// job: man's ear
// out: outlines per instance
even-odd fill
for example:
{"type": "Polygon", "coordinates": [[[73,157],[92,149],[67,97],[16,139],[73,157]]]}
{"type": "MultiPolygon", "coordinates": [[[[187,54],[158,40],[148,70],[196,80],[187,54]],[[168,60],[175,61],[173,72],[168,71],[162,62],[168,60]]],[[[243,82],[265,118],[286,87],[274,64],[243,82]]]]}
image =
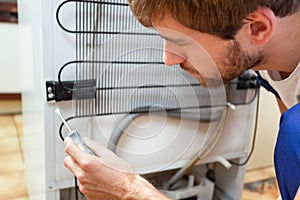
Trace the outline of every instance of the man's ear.
{"type": "Polygon", "coordinates": [[[249,25],[247,26],[249,30],[247,31],[249,34],[251,41],[251,43],[258,45],[262,45],[269,41],[270,39],[273,35],[275,30],[276,20],[275,14],[273,12],[270,8],[266,7],[261,7],[256,11],[252,13],[250,13],[244,21],[244,25],[245,24],[249,25]]]}

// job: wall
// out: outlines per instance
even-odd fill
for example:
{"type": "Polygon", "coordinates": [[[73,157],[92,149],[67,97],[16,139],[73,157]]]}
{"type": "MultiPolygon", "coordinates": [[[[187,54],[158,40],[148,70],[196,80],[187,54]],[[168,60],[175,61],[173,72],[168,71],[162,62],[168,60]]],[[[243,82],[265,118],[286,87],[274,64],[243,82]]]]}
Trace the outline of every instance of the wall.
{"type": "Polygon", "coordinates": [[[255,149],[247,167],[248,170],[265,167],[273,166],[273,154],[279,126],[280,113],[279,109],[277,105],[276,99],[272,93],[268,92],[263,88],[261,88],[260,93],[259,115],[258,122],[258,128],[255,145],[255,149]]]}
{"type": "Polygon", "coordinates": [[[18,24],[6,23],[0,23],[0,80],[0,93],[20,93],[21,83],[20,62],[19,49],[18,28],[18,24]]]}

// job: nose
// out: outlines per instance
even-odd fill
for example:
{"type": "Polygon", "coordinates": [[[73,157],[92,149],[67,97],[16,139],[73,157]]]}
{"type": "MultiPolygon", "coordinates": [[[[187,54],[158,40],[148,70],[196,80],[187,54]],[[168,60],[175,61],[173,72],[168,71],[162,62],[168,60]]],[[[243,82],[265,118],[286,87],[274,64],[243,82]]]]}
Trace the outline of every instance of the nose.
{"type": "Polygon", "coordinates": [[[164,63],[168,66],[172,66],[176,64],[180,64],[184,62],[185,62],[185,58],[183,56],[179,55],[180,54],[175,52],[177,51],[171,50],[170,45],[167,46],[167,45],[165,41],[164,56],[164,63]]]}
{"type": "Polygon", "coordinates": [[[185,60],[182,56],[181,56],[175,53],[165,50],[164,53],[164,63],[168,66],[172,66],[176,64],[180,64],[186,61],[185,60]]]}

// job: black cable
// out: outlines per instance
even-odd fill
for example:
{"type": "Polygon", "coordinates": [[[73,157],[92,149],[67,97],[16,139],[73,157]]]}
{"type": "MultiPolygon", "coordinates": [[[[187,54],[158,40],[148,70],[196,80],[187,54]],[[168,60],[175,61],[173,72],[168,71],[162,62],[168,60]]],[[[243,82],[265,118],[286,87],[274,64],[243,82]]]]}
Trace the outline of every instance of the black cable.
{"type": "Polygon", "coordinates": [[[77,182],[78,183],[76,176],[74,176],[75,188],[75,199],[78,200],[78,192],[79,190],[77,182]]]}
{"type": "Polygon", "coordinates": [[[85,4],[91,4],[104,5],[119,6],[123,6],[127,7],[130,6],[126,3],[120,3],[108,2],[98,1],[94,1],[84,0],[86,1],[78,0],[66,0],[59,5],[56,11],[56,20],[61,29],[69,33],[76,34],[78,33],[83,34],[107,34],[116,35],[120,34],[129,35],[150,35],[155,36],[159,35],[156,33],[152,33],[134,32],[128,32],[110,31],[89,31],[84,29],[84,26],[82,31],[77,29],[73,30],[68,29],[62,24],[60,19],[59,16],[61,9],[63,6],[69,3],[74,3],[82,2],[85,4]]]}
{"type": "Polygon", "coordinates": [[[258,124],[259,108],[259,104],[260,98],[259,100],[260,95],[259,88],[256,90],[258,91],[257,94],[257,100],[256,115],[255,122],[254,133],[252,142],[251,149],[248,156],[245,161],[241,162],[243,163],[238,163],[233,161],[229,161],[232,165],[241,166],[243,166],[247,164],[251,157],[254,151],[256,139],[258,124]]]}

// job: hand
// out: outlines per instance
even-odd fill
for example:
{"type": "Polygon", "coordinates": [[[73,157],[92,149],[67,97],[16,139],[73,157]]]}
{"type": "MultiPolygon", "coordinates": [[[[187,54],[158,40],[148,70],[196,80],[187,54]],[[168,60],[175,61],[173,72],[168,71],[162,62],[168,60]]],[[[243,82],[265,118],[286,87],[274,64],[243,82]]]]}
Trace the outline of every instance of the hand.
{"type": "Polygon", "coordinates": [[[90,140],[87,138],[83,138],[83,140],[93,151],[98,157],[94,157],[96,158],[101,162],[111,168],[124,172],[134,173],[134,172],[130,165],[126,162],[117,156],[116,154],[109,150],[105,147],[99,142],[97,142],[90,140]]]}
{"type": "Polygon", "coordinates": [[[65,140],[65,151],[69,156],[65,158],[64,164],[77,178],[79,182],[79,187],[80,191],[86,195],[88,199],[121,199],[126,194],[123,194],[125,190],[126,182],[126,177],[130,177],[135,174],[128,173],[133,172],[129,165],[122,160],[113,153],[105,148],[101,145],[95,142],[93,142],[84,138],[84,142],[91,148],[98,157],[90,155],[80,149],[80,147],[75,144],[72,139],[67,137],[65,140]]]}
{"type": "Polygon", "coordinates": [[[72,139],[67,137],[65,140],[65,151],[69,156],[64,159],[64,164],[77,178],[79,182],[79,190],[90,200],[133,200],[137,199],[158,200],[168,199],[159,192],[149,183],[141,177],[133,172],[131,168],[128,164],[113,153],[98,143],[85,139],[84,141],[94,152],[98,156],[93,156],[84,152],[74,143],[72,139]]]}

